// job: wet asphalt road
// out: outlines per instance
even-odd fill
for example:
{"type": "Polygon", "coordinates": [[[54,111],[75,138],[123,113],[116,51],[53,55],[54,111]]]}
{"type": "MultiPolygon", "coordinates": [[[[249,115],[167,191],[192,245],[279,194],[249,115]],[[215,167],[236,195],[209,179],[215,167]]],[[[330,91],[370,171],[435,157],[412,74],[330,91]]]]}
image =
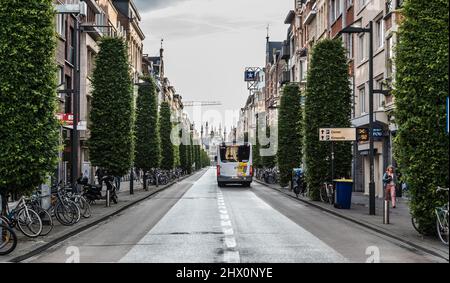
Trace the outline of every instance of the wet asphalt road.
{"type": "Polygon", "coordinates": [[[322,211],[299,202],[265,186],[253,183],[251,188],[243,188],[238,186],[219,188],[215,179],[215,169],[210,169],[203,175],[197,174],[165,190],[116,216],[69,239],[26,261],[29,262],[68,262],[79,256],[80,262],[84,262],[207,263],[223,262],[234,263],[341,262],[362,262],[379,257],[379,262],[441,262],[442,260],[414,249],[404,244],[322,211]]]}

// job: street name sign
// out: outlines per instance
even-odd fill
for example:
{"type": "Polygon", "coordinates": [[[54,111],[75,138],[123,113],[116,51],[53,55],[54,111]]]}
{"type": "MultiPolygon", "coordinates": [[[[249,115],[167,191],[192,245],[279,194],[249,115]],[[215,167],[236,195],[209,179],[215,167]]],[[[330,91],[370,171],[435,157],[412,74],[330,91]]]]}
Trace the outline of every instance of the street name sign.
{"type": "Polygon", "coordinates": [[[319,131],[319,140],[322,141],[356,141],[356,128],[320,128],[319,131]]]}

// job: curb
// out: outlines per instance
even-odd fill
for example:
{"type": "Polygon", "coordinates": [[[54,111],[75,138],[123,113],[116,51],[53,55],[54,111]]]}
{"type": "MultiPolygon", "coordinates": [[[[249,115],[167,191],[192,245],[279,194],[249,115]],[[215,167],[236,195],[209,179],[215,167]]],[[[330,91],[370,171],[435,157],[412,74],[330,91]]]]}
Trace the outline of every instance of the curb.
{"type": "Polygon", "coordinates": [[[341,218],[378,233],[396,240],[405,244],[407,244],[416,249],[448,261],[449,259],[436,252],[429,249],[423,247],[413,242],[404,239],[396,235],[380,229],[370,224],[361,221],[352,217],[346,216],[333,210],[325,208],[310,201],[303,199],[298,198],[287,193],[279,189],[274,188],[263,182],[259,180],[255,179],[256,182],[264,186],[274,190],[287,196],[293,199],[304,203],[333,215],[341,218]]]}
{"type": "Polygon", "coordinates": [[[167,189],[180,182],[199,173],[201,173],[200,177],[204,175],[207,170],[203,170],[193,174],[185,176],[156,190],[152,192],[148,195],[134,201],[117,210],[106,215],[92,222],[80,227],[57,238],[52,240],[44,245],[34,249],[30,251],[25,254],[15,257],[5,262],[18,263],[41,253],[55,245],[86,230],[94,226],[99,224],[139,203],[150,198],[156,194],[167,189]]]}

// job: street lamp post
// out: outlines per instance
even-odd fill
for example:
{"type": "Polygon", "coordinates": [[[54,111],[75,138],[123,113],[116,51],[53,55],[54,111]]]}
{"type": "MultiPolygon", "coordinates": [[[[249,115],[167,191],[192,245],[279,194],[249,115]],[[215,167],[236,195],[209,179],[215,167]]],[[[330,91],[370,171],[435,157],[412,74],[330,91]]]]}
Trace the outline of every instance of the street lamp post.
{"type": "Polygon", "coordinates": [[[339,34],[348,33],[346,34],[361,33],[369,33],[369,61],[368,59],[369,67],[369,155],[370,167],[369,196],[369,215],[376,215],[375,204],[375,192],[374,169],[374,138],[373,134],[374,124],[374,111],[373,107],[374,101],[374,93],[382,93],[382,90],[374,90],[374,79],[373,75],[374,71],[373,60],[373,21],[370,21],[368,28],[355,27],[351,25],[346,27],[339,32],[339,34]]]}

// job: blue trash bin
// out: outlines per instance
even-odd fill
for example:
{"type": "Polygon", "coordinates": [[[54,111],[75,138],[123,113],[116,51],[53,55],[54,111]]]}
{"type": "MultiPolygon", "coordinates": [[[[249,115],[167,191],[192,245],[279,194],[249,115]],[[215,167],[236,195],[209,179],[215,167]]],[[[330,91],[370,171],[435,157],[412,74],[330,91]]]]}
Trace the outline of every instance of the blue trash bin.
{"type": "Polygon", "coordinates": [[[336,190],[335,192],[336,196],[335,203],[335,207],[341,209],[350,209],[351,207],[351,202],[353,187],[353,180],[344,179],[340,179],[338,180],[334,180],[336,190]]]}

